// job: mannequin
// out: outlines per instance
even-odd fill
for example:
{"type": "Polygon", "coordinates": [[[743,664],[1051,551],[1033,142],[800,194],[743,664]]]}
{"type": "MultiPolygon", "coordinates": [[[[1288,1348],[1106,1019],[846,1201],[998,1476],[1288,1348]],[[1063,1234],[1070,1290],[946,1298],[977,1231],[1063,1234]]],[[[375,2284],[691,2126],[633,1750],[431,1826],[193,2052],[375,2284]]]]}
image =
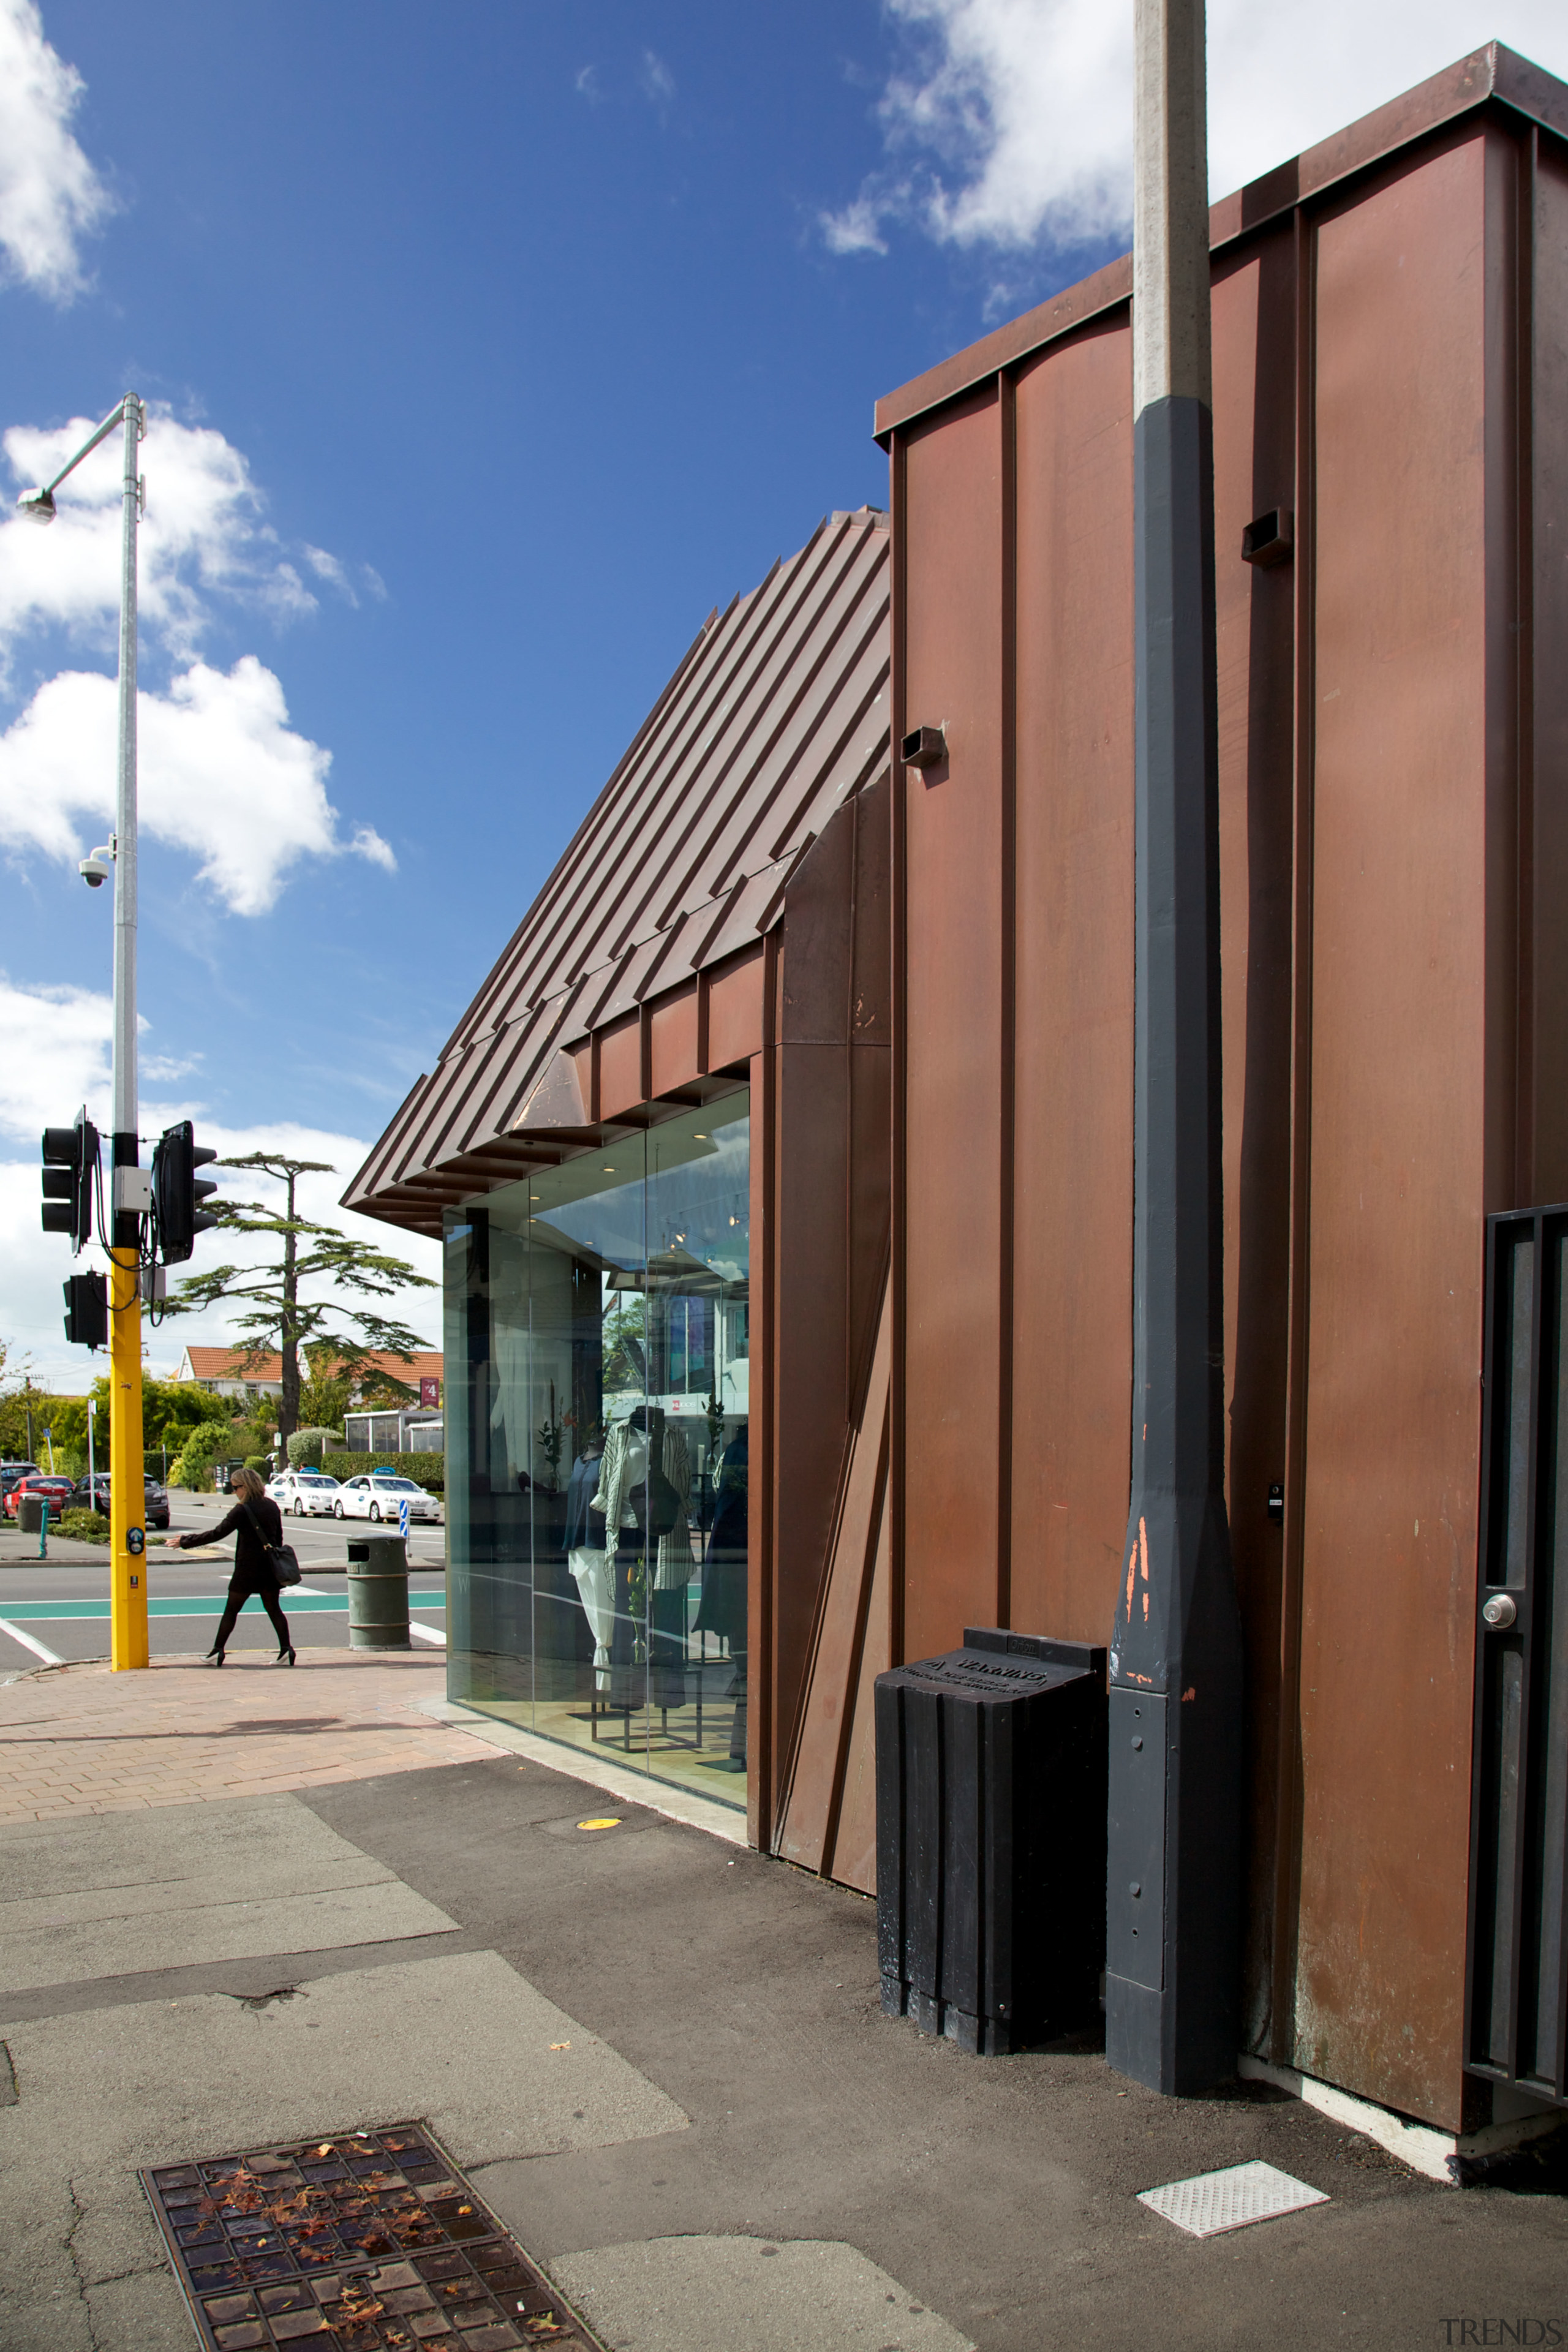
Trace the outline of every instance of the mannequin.
{"type": "Polygon", "coordinates": [[[595,1642],[595,1688],[601,1695],[608,1693],[611,1678],[611,1650],[615,1615],[615,1575],[606,1544],[604,1517],[593,1509],[593,1498],[599,1481],[604,1441],[591,1438],[574,1462],[568,1484],[564,1540],[568,1560],[595,1642]]]}
{"type": "Polygon", "coordinates": [[[729,1642],[733,1671],[726,1696],[736,1699],[730,1749],[731,1768],[743,1769],[746,1756],[747,1706],[749,1481],[749,1425],[743,1421],[731,1435],[717,1465],[714,1478],[714,1513],[704,1559],[701,1599],[696,1622],[698,1630],[713,1633],[729,1642]]]}
{"type": "Polygon", "coordinates": [[[688,1522],[691,1463],[685,1433],[669,1425],[661,1408],[640,1405],[610,1430],[593,1508],[604,1514],[606,1529],[616,1529],[615,1570],[616,1615],[626,1620],[630,1657],[616,1662],[634,1670],[616,1676],[618,1688],[629,1695],[616,1703],[677,1706],[686,1704],[685,1593],[692,1565],[688,1522]],[[635,1668],[646,1659],[652,1669],[649,1687],[638,1691],[635,1668]],[[648,1468],[650,1456],[663,1473],[650,1507],[648,1468]],[[671,1523],[659,1531],[659,1520],[674,1507],[671,1523]]]}

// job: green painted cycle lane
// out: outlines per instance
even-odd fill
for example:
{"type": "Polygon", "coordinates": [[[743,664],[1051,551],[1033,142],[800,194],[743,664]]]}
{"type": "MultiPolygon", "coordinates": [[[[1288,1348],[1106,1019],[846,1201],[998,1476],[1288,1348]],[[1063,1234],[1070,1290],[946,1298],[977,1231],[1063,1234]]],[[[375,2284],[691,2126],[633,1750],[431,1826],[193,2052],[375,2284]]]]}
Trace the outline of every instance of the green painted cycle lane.
{"type": "MultiPolygon", "coordinates": [[[[22,1601],[0,1605],[0,1618],[19,1622],[108,1621],[111,1612],[108,1598],[69,1601],[22,1601]]],[[[209,1596],[148,1597],[148,1617],[211,1616],[224,1609],[226,1595],[209,1596]]],[[[285,1588],[280,1595],[290,1615],[302,1612],[347,1614],[347,1595],[299,1595],[285,1588]]],[[[410,1593],[410,1609],[416,1613],[445,1613],[444,1598],[410,1593]]]]}

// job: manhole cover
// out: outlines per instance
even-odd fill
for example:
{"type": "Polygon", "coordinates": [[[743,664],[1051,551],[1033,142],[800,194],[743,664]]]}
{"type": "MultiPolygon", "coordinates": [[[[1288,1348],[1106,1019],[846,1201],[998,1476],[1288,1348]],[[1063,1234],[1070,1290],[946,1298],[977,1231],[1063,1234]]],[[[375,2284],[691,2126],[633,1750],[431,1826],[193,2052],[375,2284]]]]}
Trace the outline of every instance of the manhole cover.
{"type": "Polygon", "coordinates": [[[302,2344],[310,2351],[500,2352],[524,2346],[597,2347],[598,2341],[496,2221],[430,2132],[422,2125],[408,2124],[140,2173],[204,2345],[220,2352],[302,2344]]]}

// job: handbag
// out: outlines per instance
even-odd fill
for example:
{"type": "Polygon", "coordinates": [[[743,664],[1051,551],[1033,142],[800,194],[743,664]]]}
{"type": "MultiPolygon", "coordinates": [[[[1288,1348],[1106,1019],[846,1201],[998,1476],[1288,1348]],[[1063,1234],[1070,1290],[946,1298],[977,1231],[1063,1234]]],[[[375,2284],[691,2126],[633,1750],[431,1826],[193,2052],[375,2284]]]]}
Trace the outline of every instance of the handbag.
{"type": "Polygon", "coordinates": [[[650,1461],[645,1481],[647,1532],[656,1539],[662,1539],[672,1532],[681,1507],[679,1492],[661,1468],[650,1461]]]}
{"type": "Polygon", "coordinates": [[[261,1524],[256,1516],[251,1504],[247,1498],[243,1507],[261,1543],[268,1567],[279,1589],[300,1584],[302,1573],[292,1545],[272,1545],[268,1542],[261,1524]]]}

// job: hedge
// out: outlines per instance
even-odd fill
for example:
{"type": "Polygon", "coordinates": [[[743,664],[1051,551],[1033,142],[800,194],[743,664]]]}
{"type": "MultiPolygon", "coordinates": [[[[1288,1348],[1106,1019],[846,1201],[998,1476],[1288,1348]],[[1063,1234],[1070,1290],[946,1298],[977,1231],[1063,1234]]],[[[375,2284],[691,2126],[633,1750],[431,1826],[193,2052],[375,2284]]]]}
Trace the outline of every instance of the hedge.
{"type": "Polygon", "coordinates": [[[58,1520],[51,1516],[48,1531],[64,1538],[97,1544],[107,1544],[110,1538],[110,1521],[106,1516],[83,1508],[68,1509],[58,1520]]]}
{"type": "MultiPolygon", "coordinates": [[[[327,1475],[342,1481],[377,1467],[389,1468],[436,1493],[444,1493],[445,1457],[442,1453],[353,1452],[328,1450],[321,1465],[327,1475]]],[[[314,1466],[307,1461],[301,1468],[314,1466]]]]}

